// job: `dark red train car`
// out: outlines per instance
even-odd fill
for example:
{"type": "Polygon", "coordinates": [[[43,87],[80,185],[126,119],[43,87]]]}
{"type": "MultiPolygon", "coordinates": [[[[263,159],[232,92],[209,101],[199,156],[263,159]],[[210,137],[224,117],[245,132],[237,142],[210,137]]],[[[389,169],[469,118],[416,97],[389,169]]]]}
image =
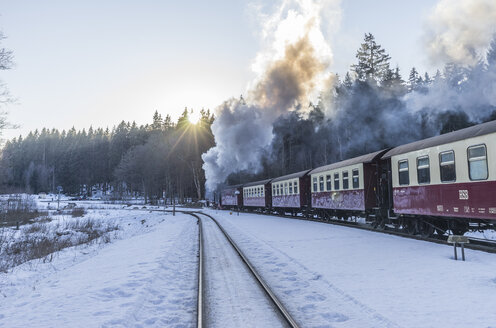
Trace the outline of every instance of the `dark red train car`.
{"type": "Polygon", "coordinates": [[[377,191],[379,189],[377,176],[379,171],[380,158],[388,150],[382,150],[373,153],[320,167],[313,170],[309,173],[311,180],[311,199],[312,209],[318,214],[325,217],[338,216],[347,216],[355,214],[369,214],[374,213],[379,206],[377,191]]]}
{"type": "Polygon", "coordinates": [[[249,183],[243,185],[243,204],[245,208],[250,209],[254,209],[263,210],[270,209],[272,205],[272,198],[271,187],[270,183],[273,179],[268,179],[249,183]]]}
{"type": "Polygon", "coordinates": [[[220,204],[222,208],[231,208],[235,209],[239,208],[243,206],[243,185],[241,184],[239,185],[227,186],[222,189],[221,193],[220,204]]]}
{"type": "Polygon", "coordinates": [[[493,226],[496,219],[496,120],[486,123],[438,136],[401,146],[392,149],[383,156],[383,160],[389,164],[392,178],[392,208],[396,216],[403,218],[421,218],[421,222],[410,220],[405,222],[413,222],[411,229],[419,228],[419,222],[423,223],[420,232],[430,233],[431,227],[439,227],[443,230],[450,229],[454,232],[461,233],[469,229],[468,221],[478,223],[478,229],[493,226]]]}
{"type": "Polygon", "coordinates": [[[299,172],[276,178],[271,181],[272,195],[272,208],[279,212],[289,212],[293,214],[300,212],[306,213],[310,204],[309,185],[310,178],[308,175],[309,170],[299,172]]]}

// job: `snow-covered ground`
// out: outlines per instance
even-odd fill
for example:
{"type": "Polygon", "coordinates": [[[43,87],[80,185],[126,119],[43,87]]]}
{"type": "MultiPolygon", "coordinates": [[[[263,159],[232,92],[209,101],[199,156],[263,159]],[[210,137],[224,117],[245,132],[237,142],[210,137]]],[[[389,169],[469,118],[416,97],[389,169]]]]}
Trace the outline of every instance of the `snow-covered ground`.
{"type": "Polygon", "coordinates": [[[192,216],[179,214],[175,216],[140,210],[90,210],[86,217],[116,221],[121,227],[120,235],[111,244],[96,244],[63,249],[50,263],[34,260],[19,266],[6,274],[0,272],[0,327],[122,327],[126,326],[191,327],[195,325],[198,233],[196,221],[192,216]]]}
{"type": "MultiPolygon", "coordinates": [[[[466,249],[467,262],[454,261],[452,247],[344,227],[314,222],[242,213],[237,216],[224,211],[204,210],[216,217],[246,254],[302,327],[496,327],[496,255],[466,249]]],[[[196,325],[197,221],[188,215],[151,212],[151,207],[116,205],[107,205],[100,202],[77,202],[88,209],[84,219],[91,218],[115,223],[121,228],[110,243],[96,243],[64,249],[49,262],[33,260],[0,275],[0,327],[191,327],[196,325]]],[[[230,293],[219,291],[210,302],[233,304],[227,296],[245,295],[246,285],[243,281],[229,285],[230,293]]],[[[236,274],[232,264],[220,259],[221,264],[207,267],[211,275],[236,274]]],[[[206,232],[210,257],[219,257],[224,250],[222,242],[209,238],[208,226],[206,232]]],[[[50,214],[54,221],[78,220],[69,216],[50,214]]],[[[246,326],[259,326],[259,315],[246,322],[246,326]]],[[[250,305],[261,301],[253,297],[245,303],[247,311],[254,308],[250,305]]],[[[217,291],[212,279],[208,288],[217,291]]],[[[218,319],[215,326],[225,326],[218,319]]],[[[48,202],[39,202],[41,208],[48,202]]]]}
{"type": "Polygon", "coordinates": [[[496,327],[496,255],[466,249],[467,262],[453,261],[453,247],[372,232],[321,223],[243,213],[237,216],[225,211],[208,211],[216,216],[257,268],[296,319],[305,327],[496,327]]]}

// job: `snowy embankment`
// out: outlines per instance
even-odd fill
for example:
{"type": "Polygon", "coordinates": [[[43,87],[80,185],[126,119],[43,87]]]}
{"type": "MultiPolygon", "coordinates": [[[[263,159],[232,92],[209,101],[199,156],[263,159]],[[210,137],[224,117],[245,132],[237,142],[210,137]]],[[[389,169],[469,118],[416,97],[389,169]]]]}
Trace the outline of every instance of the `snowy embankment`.
{"type": "Polygon", "coordinates": [[[350,228],[314,222],[242,213],[238,217],[225,211],[207,211],[221,222],[297,320],[305,327],[496,327],[496,255],[478,251],[466,250],[467,262],[453,261],[453,247],[350,228]]]}
{"type": "Polygon", "coordinates": [[[138,210],[89,210],[84,219],[98,219],[112,221],[119,225],[120,229],[115,239],[110,243],[96,243],[67,248],[57,253],[51,261],[33,260],[16,267],[7,273],[0,273],[0,327],[80,327],[145,326],[190,327],[195,325],[198,233],[196,220],[187,215],[176,215],[138,210]]]}

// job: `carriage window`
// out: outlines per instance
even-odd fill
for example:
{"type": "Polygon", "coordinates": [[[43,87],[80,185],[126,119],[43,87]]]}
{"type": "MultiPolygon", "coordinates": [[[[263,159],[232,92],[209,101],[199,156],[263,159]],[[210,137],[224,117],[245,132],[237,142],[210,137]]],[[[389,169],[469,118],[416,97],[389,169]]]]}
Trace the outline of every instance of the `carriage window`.
{"type": "Polygon", "coordinates": [[[417,158],[417,175],[418,183],[421,184],[425,184],[430,183],[430,167],[429,158],[430,157],[426,156],[425,157],[421,157],[417,158]]]}
{"type": "Polygon", "coordinates": [[[286,181],[284,184],[284,195],[288,195],[288,185],[286,181]]]}
{"type": "Polygon", "coordinates": [[[326,175],[326,189],[327,191],[331,191],[331,175],[326,175]]]}
{"type": "Polygon", "coordinates": [[[292,195],[293,193],[292,182],[289,182],[289,194],[292,195]]]}
{"type": "Polygon", "coordinates": [[[352,169],[352,185],[354,189],[358,189],[359,187],[359,171],[358,169],[354,169],[353,171],[352,169]]]}
{"type": "Polygon", "coordinates": [[[488,169],[486,149],[486,145],[480,145],[474,146],[468,148],[469,175],[471,180],[486,180],[488,177],[488,169]]]}
{"type": "Polygon", "coordinates": [[[294,183],[294,193],[297,194],[298,194],[298,183],[296,180],[294,183]]]}
{"type": "Polygon", "coordinates": [[[339,173],[335,173],[334,176],[334,190],[339,190],[340,187],[338,186],[340,185],[339,180],[339,173]]]}
{"type": "Polygon", "coordinates": [[[408,185],[409,183],[409,173],[408,160],[403,160],[398,162],[399,172],[399,184],[402,185],[408,185]]]}
{"type": "Polygon", "coordinates": [[[276,189],[275,185],[272,185],[272,193],[275,197],[276,193],[276,189]]]}
{"type": "Polygon", "coordinates": [[[348,171],[344,171],[342,174],[343,185],[343,189],[348,189],[349,187],[348,171]]]}
{"type": "Polygon", "coordinates": [[[448,151],[439,154],[440,160],[440,173],[441,177],[440,177],[442,182],[449,182],[454,181],[456,180],[455,157],[454,151],[448,151]]]}
{"type": "Polygon", "coordinates": [[[265,189],[263,186],[261,189],[261,195],[263,198],[265,193],[265,189]]]}
{"type": "Polygon", "coordinates": [[[314,177],[313,180],[313,191],[316,192],[317,190],[317,177],[314,177]]]}
{"type": "Polygon", "coordinates": [[[325,177],[321,176],[319,178],[319,191],[324,191],[324,178],[325,177]]]}

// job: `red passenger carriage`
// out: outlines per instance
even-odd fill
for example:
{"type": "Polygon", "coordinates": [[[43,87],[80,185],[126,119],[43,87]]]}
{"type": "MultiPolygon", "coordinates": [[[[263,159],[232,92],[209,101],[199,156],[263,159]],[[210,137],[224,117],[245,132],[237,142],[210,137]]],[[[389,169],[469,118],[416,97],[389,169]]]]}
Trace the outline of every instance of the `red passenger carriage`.
{"type": "Polygon", "coordinates": [[[221,196],[220,201],[221,208],[238,209],[243,206],[243,186],[241,183],[240,185],[226,186],[221,191],[221,196]]]}
{"type": "Polygon", "coordinates": [[[390,206],[396,215],[409,230],[430,234],[436,227],[440,233],[448,229],[461,234],[469,229],[469,221],[481,229],[493,226],[496,219],[496,120],[464,129],[401,146],[392,149],[383,156],[383,160],[390,166],[391,184],[390,206]]]}
{"type": "Polygon", "coordinates": [[[322,217],[348,217],[354,215],[375,215],[379,206],[379,199],[377,195],[379,189],[378,180],[378,175],[381,156],[388,150],[382,150],[373,153],[324,166],[312,170],[309,174],[311,178],[311,202],[312,208],[316,214],[322,217]]]}
{"type": "Polygon", "coordinates": [[[309,170],[299,172],[276,178],[271,181],[272,191],[272,208],[276,211],[282,213],[288,212],[294,215],[299,212],[307,213],[310,204],[309,185],[309,178],[308,174],[309,170]]]}
{"type": "Polygon", "coordinates": [[[272,201],[271,188],[270,183],[272,179],[268,179],[249,183],[243,185],[243,203],[244,207],[250,210],[261,210],[265,211],[271,208],[272,201]]]}

